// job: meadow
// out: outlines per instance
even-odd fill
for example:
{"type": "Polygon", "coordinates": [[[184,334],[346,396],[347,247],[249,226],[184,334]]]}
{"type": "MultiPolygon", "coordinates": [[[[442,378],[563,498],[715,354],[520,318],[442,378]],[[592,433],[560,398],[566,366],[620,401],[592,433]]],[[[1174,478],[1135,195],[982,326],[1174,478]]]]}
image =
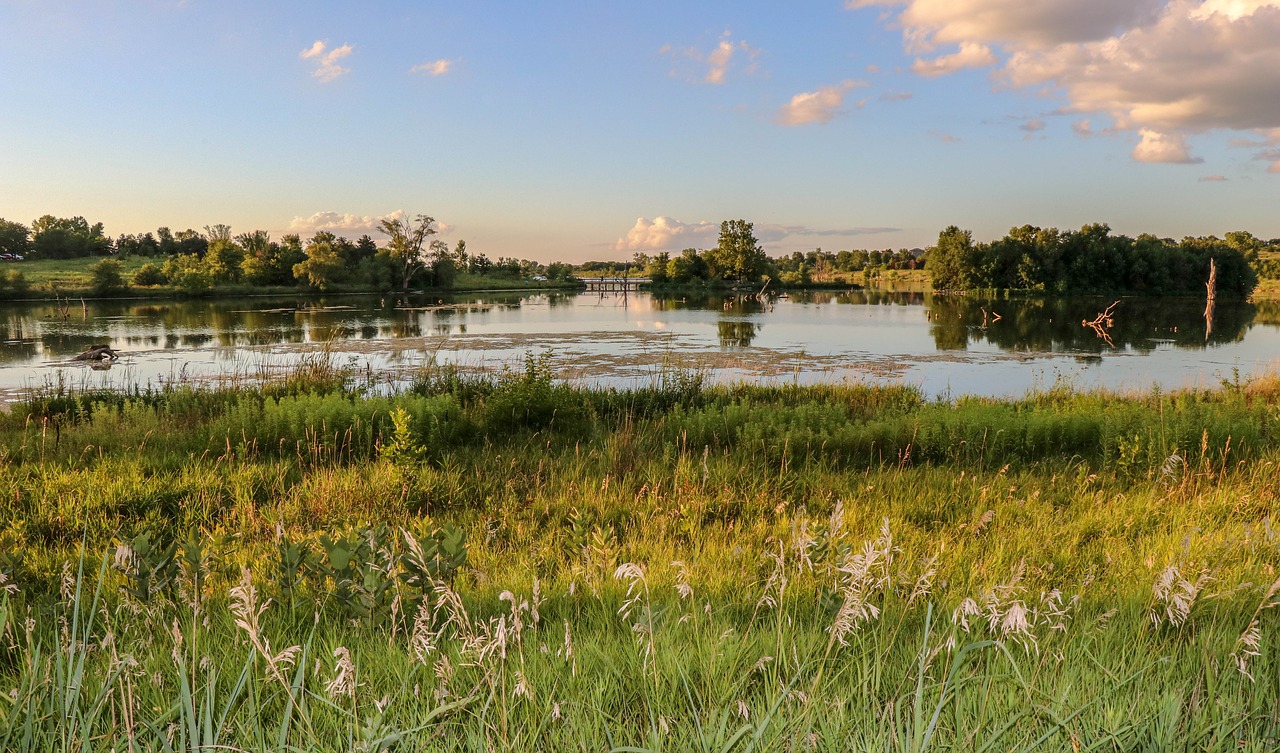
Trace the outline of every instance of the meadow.
{"type": "Polygon", "coordinates": [[[927,400],[912,387],[712,385],[695,372],[665,372],[648,387],[618,390],[559,383],[545,361],[531,356],[522,369],[482,376],[436,367],[393,395],[319,358],[278,382],[92,393],[50,386],[0,416],[0,749],[16,751],[543,750],[601,751],[1274,750],[1280,743],[1280,588],[1278,377],[1173,393],[1082,393],[1063,383],[1014,399],[927,400]]]}

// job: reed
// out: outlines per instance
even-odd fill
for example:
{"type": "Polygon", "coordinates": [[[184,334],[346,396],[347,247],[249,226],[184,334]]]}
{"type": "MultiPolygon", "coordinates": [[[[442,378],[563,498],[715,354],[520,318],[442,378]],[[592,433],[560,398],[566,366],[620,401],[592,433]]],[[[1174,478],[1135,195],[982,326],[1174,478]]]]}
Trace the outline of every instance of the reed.
{"type": "Polygon", "coordinates": [[[377,395],[347,380],[307,379],[275,392],[255,386],[93,393],[66,389],[32,396],[0,419],[0,745],[5,750],[1025,750],[1273,750],[1280,742],[1278,467],[1274,378],[1181,393],[1097,394],[1058,388],[1012,400],[927,401],[910,388],[860,386],[718,386],[678,373],[631,392],[562,384],[532,358],[524,370],[490,377],[435,372],[401,394],[377,395]]]}

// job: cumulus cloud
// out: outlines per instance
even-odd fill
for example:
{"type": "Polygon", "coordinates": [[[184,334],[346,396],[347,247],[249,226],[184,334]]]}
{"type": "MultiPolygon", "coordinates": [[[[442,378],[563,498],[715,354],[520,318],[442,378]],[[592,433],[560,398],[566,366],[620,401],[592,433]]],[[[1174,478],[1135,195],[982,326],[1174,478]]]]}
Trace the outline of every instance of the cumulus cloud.
{"type": "Polygon", "coordinates": [[[829,122],[839,113],[844,101],[845,94],[855,88],[869,86],[866,82],[847,80],[836,85],[822,88],[813,92],[803,92],[795,95],[778,113],[777,120],[782,125],[795,126],[818,122],[823,123],[829,122]]]}
{"type": "Polygon", "coordinates": [[[1190,156],[1186,138],[1179,134],[1166,134],[1150,129],[1143,128],[1139,130],[1140,141],[1130,154],[1136,161],[1158,163],[1195,164],[1204,160],[1190,156]]]}
{"type": "Polygon", "coordinates": [[[706,238],[715,238],[720,226],[711,222],[684,223],[667,216],[657,216],[652,221],[640,216],[626,235],[614,244],[614,249],[621,251],[645,251],[668,250],[706,245],[706,238]]]}
{"type": "Polygon", "coordinates": [[[931,59],[917,58],[911,68],[912,72],[925,77],[934,77],[950,74],[968,68],[979,68],[994,65],[998,60],[988,45],[969,42],[962,42],[957,52],[943,55],[931,59]]]}
{"type": "MultiPolygon", "coordinates": [[[[1280,127],[1280,30],[1280,0],[848,0],[847,7],[885,6],[889,23],[901,27],[905,47],[918,54],[953,45],[960,51],[917,61],[917,73],[939,75],[968,66],[958,64],[966,59],[976,63],[983,48],[995,56],[996,79],[1003,84],[1040,93],[1051,92],[1066,99],[1063,113],[1096,114],[1110,118],[1112,129],[1139,133],[1135,160],[1192,163],[1187,137],[1216,129],[1266,132],[1280,127]]],[[[1077,126],[1077,133],[1095,133],[1077,126]]]]}
{"type": "MultiPolygon", "coordinates": [[[[651,220],[643,217],[637,219],[635,225],[613,245],[614,250],[638,252],[674,251],[686,248],[707,248],[717,245],[720,224],[704,221],[693,223],[685,223],[667,216],[658,216],[651,220]]],[[[761,243],[777,242],[785,238],[797,236],[850,236],[899,232],[900,228],[884,227],[859,227],[835,229],[817,229],[802,225],[758,224],[754,225],[754,234],[761,243]]]]}
{"type": "Polygon", "coordinates": [[[343,237],[358,237],[365,234],[372,235],[378,232],[378,224],[385,219],[401,219],[405,217],[405,210],[397,210],[381,216],[365,216],[353,214],[344,214],[332,211],[319,211],[307,217],[295,216],[290,223],[290,231],[305,236],[322,231],[327,231],[343,237]]]}
{"type": "MultiPolygon", "coordinates": [[[[696,48],[690,47],[677,50],[670,45],[665,45],[658,51],[664,55],[672,55],[694,63],[701,72],[696,78],[704,83],[715,85],[723,84],[730,70],[739,67],[734,61],[745,61],[739,68],[743,73],[750,74],[758,70],[758,58],[760,50],[751,46],[745,41],[733,41],[731,31],[725,30],[716,46],[709,52],[705,53],[696,48]]],[[[673,69],[672,74],[677,75],[677,71],[673,69]]]]}
{"type": "Polygon", "coordinates": [[[435,77],[443,75],[451,71],[456,61],[441,58],[434,61],[428,62],[413,66],[410,70],[411,73],[423,73],[430,76],[435,77]]]}
{"type": "Polygon", "coordinates": [[[353,47],[349,44],[345,44],[338,48],[328,49],[326,43],[317,39],[310,47],[300,52],[299,57],[312,62],[316,67],[312,75],[324,82],[328,82],[350,71],[350,69],[342,66],[337,62],[347,57],[352,53],[353,47]]]}

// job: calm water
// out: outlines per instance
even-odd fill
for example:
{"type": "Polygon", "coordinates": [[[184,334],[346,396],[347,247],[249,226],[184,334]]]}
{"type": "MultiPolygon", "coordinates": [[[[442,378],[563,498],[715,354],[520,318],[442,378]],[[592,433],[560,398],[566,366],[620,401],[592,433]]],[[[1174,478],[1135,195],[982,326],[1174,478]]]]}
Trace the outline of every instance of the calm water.
{"type": "Polygon", "coordinates": [[[1079,387],[1147,388],[1211,384],[1275,369],[1280,352],[1280,309],[1274,304],[1218,303],[1207,333],[1203,299],[1124,299],[1113,310],[1110,325],[1082,326],[1112,304],[1110,300],[979,299],[926,293],[861,292],[801,294],[765,302],[720,296],[485,295],[446,299],[350,297],[179,302],[91,302],[61,311],[51,304],[0,304],[0,395],[14,396],[26,388],[57,382],[88,386],[200,381],[221,377],[251,377],[285,367],[326,348],[333,358],[393,383],[425,364],[453,362],[469,368],[518,367],[525,355],[547,353],[563,377],[615,384],[647,382],[669,367],[698,368],[726,380],[837,382],[847,380],[902,382],[921,386],[928,395],[1014,395],[1067,378],[1079,387]],[[109,370],[68,361],[92,345],[108,344],[124,354],[109,370]]]}

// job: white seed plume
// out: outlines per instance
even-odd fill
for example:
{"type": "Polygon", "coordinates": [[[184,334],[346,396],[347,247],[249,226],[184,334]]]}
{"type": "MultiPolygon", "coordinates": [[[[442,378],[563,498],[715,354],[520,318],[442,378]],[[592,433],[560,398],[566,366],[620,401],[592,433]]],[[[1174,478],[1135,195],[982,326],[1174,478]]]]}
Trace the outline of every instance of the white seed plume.
{"type": "Polygon", "coordinates": [[[348,649],[344,647],[339,647],[334,650],[333,655],[336,660],[334,677],[325,685],[326,693],[334,699],[344,696],[354,699],[356,689],[358,685],[355,678],[356,670],[348,649]]]}

